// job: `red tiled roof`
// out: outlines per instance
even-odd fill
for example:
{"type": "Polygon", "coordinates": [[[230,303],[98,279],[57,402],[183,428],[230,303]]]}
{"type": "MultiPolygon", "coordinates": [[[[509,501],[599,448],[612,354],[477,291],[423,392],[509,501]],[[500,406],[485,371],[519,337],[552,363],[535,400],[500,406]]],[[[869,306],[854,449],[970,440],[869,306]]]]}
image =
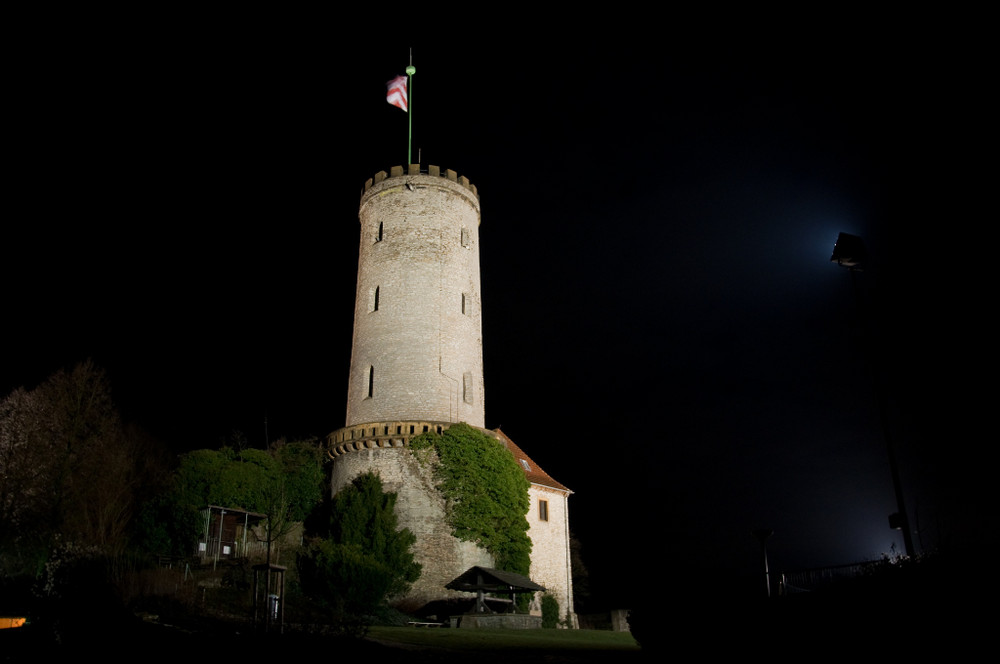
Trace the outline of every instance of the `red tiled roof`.
{"type": "Polygon", "coordinates": [[[572,493],[568,488],[554,479],[539,466],[517,445],[505,434],[498,428],[493,431],[501,442],[510,450],[525,471],[526,476],[530,483],[552,488],[572,493]]]}

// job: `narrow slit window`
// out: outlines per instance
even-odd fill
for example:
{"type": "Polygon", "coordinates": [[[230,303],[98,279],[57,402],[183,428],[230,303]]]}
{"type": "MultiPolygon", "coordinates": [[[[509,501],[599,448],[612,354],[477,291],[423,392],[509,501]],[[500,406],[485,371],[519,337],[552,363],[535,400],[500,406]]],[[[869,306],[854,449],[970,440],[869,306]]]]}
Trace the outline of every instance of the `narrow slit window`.
{"type": "Polygon", "coordinates": [[[375,241],[380,243],[383,239],[383,223],[385,222],[380,222],[378,228],[375,241]]]}
{"type": "Polygon", "coordinates": [[[467,297],[465,293],[462,293],[461,298],[461,312],[463,315],[467,313],[466,310],[466,303],[467,297]]]}
{"type": "Polygon", "coordinates": [[[379,285],[374,289],[373,300],[373,306],[372,311],[378,311],[379,307],[380,289],[379,285]]]}
{"type": "Polygon", "coordinates": [[[466,372],[463,376],[463,399],[466,403],[473,404],[474,402],[474,396],[473,377],[471,372],[466,372]]]}
{"type": "Polygon", "coordinates": [[[538,506],[539,510],[539,521],[548,521],[548,501],[544,500],[539,500],[538,506]]]}
{"type": "Polygon", "coordinates": [[[373,395],[374,375],[374,367],[370,366],[369,370],[367,390],[367,397],[372,399],[373,395]]]}

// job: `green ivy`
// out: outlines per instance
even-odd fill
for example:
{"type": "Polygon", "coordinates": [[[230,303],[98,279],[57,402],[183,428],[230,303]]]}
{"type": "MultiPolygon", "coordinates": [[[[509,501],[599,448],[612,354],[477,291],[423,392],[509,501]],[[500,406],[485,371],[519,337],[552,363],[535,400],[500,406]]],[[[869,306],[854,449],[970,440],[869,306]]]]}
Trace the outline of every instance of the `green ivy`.
{"type": "Polygon", "coordinates": [[[450,524],[456,537],[464,541],[476,542],[493,556],[498,569],[525,575],[529,572],[531,547],[526,516],[529,507],[528,480],[513,456],[502,443],[472,426],[462,423],[451,426],[440,434],[432,431],[418,436],[411,441],[410,450],[419,455],[432,450],[440,462],[435,469],[436,485],[447,501],[450,524]]]}

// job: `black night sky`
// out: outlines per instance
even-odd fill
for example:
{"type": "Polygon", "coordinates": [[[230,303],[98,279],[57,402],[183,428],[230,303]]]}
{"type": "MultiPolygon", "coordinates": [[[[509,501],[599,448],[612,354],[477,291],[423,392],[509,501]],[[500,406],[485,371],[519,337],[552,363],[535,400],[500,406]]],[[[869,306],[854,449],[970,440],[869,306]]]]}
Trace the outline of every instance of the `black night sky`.
{"type": "MultiPolygon", "coordinates": [[[[867,19],[863,28],[826,23],[733,33],[675,26],[654,41],[622,34],[613,39],[554,42],[540,30],[517,38],[413,44],[413,161],[454,169],[478,186],[482,204],[481,244],[487,426],[501,428],[552,475],[572,489],[571,522],[598,590],[621,587],[644,565],[662,565],[668,575],[732,577],[734,589],[757,583],[760,550],[751,529],[774,529],[768,548],[773,570],[843,564],[903,551],[902,537],[887,526],[895,505],[873,376],[883,382],[917,548],[981,551],[988,532],[976,420],[988,397],[976,393],[986,366],[975,321],[991,309],[973,281],[959,280],[965,249],[985,244],[969,195],[987,180],[969,164],[985,109],[975,39],[963,40],[960,25],[867,19]],[[864,238],[872,263],[856,279],[829,259],[841,231],[864,238]]],[[[346,45],[349,29],[253,21],[254,25],[108,31],[83,37],[68,27],[37,29],[38,40],[21,54],[6,105],[7,172],[1,273],[4,287],[0,388],[32,387],[57,370],[89,357],[108,371],[122,413],[178,449],[217,447],[235,429],[258,447],[277,437],[323,436],[344,422],[358,244],[357,206],[364,180],[407,159],[407,115],[385,102],[385,83],[408,65],[411,44],[346,45]]]]}

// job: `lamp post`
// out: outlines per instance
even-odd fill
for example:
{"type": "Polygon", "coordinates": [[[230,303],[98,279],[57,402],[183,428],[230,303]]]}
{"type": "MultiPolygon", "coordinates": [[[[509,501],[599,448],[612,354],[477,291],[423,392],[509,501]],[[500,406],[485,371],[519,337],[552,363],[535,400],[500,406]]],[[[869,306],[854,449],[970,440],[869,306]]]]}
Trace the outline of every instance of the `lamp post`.
{"type": "Polygon", "coordinates": [[[768,529],[757,529],[752,531],[753,536],[760,542],[761,546],[764,568],[764,574],[767,596],[769,599],[771,595],[771,590],[769,574],[769,569],[766,546],[766,541],[773,533],[773,531],[768,529]]]}
{"type": "Polygon", "coordinates": [[[890,528],[902,530],[906,555],[912,557],[914,554],[913,545],[895,453],[888,422],[885,388],[880,381],[878,372],[875,367],[875,358],[870,348],[871,334],[869,323],[858,288],[857,273],[863,271],[868,261],[867,250],[861,238],[847,233],[839,233],[830,261],[847,268],[850,272],[861,317],[865,328],[865,344],[868,364],[873,376],[880,417],[886,444],[887,453],[897,506],[897,512],[889,516],[890,528]]]}

